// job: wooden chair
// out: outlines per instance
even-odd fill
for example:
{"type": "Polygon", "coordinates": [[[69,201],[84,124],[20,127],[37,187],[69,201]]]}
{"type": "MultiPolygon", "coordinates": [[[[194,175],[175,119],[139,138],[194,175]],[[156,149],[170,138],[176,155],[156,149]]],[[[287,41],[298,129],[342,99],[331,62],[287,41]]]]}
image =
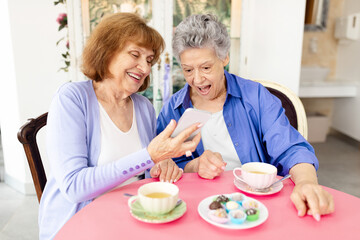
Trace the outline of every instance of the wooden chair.
{"type": "Polygon", "coordinates": [[[261,80],[254,80],[260,83],[269,90],[270,94],[271,93],[281,100],[283,108],[285,109],[285,113],[289,120],[291,125],[298,130],[301,135],[307,140],[308,135],[308,131],[306,115],[303,105],[299,97],[292,91],[286,87],[280,84],[273,82],[261,80]]]}
{"type": "Polygon", "coordinates": [[[36,137],[39,130],[46,125],[48,113],[45,113],[40,116],[36,118],[29,119],[19,130],[17,135],[19,140],[23,145],[28,162],[32,176],[36,191],[38,200],[40,203],[41,196],[47,180],[44,168],[38,147],[36,137]]]}

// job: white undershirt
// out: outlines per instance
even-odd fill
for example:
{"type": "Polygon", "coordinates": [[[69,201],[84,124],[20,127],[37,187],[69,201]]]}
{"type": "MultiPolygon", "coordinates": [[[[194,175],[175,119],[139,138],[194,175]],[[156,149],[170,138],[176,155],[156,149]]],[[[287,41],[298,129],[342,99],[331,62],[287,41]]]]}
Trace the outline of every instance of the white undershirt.
{"type": "Polygon", "coordinates": [[[226,169],[224,170],[232,170],[237,167],[241,167],[241,163],[230,137],[223,116],[223,112],[222,110],[219,112],[213,113],[211,117],[202,128],[201,132],[203,147],[204,145],[204,150],[210,150],[214,152],[217,152],[221,154],[224,161],[227,162],[226,169]]]}
{"type": "MultiPolygon", "coordinates": [[[[136,121],[136,116],[134,107],[133,103],[133,118],[131,127],[128,132],[123,132],[116,126],[100,103],[99,102],[100,115],[100,119],[101,137],[100,144],[101,148],[99,157],[98,161],[98,165],[104,165],[104,164],[118,160],[123,157],[142,149],[142,147],[139,136],[136,121]]],[[[138,180],[138,176],[144,173],[139,173],[139,174],[123,182],[120,186],[126,185],[138,180]]]]}

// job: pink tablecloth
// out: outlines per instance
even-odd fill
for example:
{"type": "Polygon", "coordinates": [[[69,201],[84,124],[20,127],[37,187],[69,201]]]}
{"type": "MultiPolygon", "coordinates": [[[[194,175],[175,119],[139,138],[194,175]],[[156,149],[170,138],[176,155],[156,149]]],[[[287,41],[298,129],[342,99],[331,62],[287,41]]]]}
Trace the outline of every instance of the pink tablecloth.
{"type": "Polygon", "coordinates": [[[226,239],[319,239],[360,239],[360,199],[339,191],[325,187],[334,197],[336,211],[332,215],[322,216],[320,223],[316,221],[310,216],[301,218],[297,216],[297,212],[289,197],[294,186],[291,180],[285,180],[283,189],[274,195],[266,196],[258,196],[245,194],[262,202],[267,208],[269,212],[269,218],[262,224],[253,228],[236,230],[219,228],[203,220],[198,213],[197,208],[202,199],[212,195],[240,192],[234,185],[232,172],[226,172],[214,180],[206,180],[201,178],[196,174],[184,174],[183,178],[175,184],[180,188],[180,198],[187,203],[187,212],[179,219],[169,223],[161,224],[144,223],[135,219],[130,215],[127,202],[129,198],[122,195],[125,193],[136,194],[140,185],[156,180],[152,179],[142,180],[115,190],[104,195],[97,199],[80,211],[67,222],[54,239],[107,239],[145,239],[167,240],[180,239],[199,239],[204,240],[217,239],[221,240],[226,239]]]}

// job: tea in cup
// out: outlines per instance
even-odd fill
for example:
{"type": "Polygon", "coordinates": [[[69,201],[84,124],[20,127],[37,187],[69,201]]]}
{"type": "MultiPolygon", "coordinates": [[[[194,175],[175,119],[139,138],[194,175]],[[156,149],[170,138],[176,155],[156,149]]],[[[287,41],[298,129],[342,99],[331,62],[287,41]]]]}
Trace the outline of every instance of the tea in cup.
{"type": "Polygon", "coordinates": [[[151,183],[145,184],[138,188],[138,196],[134,196],[129,199],[128,203],[131,209],[131,203],[136,199],[138,199],[141,205],[146,212],[152,214],[165,214],[169,212],[174,209],[176,205],[178,200],[179,188],[175,185],[170,183],[164,182],[153,182],[151,183]]]}
{"type": "Polygon", "coordinates": [[[277,174],[277,168],[271,164],[259,162],[250,162],[243,165],[239,168],[234,168],[233,173],[234,177],[238,180],[244,182],[253,188],[264,188],[268,187],[273,183],[275,182],[277,174]]]}

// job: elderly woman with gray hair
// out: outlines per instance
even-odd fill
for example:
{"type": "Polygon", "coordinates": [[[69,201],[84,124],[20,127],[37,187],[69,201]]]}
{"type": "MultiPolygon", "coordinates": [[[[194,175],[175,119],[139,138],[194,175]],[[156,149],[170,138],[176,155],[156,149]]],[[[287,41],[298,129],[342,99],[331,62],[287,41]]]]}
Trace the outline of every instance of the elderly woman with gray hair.
{"type": "Polygon", "coordinates": [[[231,170],[248,162],[265,162],[276,166],[280,175],[291,174],[295,186],[291,195],[291,199],[297,209],[299,217],[310,213],[318,222],[321,215],[332,213],[334,209],[334,203],[331,195],[318,184],[316,171],[318,167],[318,161],[314,153],[314,149],[289,122],[282,107],[281,102],[259,83],[229,73],[223,69],[229,62],[230,39],[225,26],[213,15],[206,14],[190,16],[181,22],[176,28],[173,40],[173,53],[180,63],[185,78],[187,83],[181,90],[174,94],[170,100],[162,109],[157,121],[157,132],[160,133],[172,119],[178,120],[187,108],[194,108],[207,111],[212,113],[212,117],[204,126],[201,131],[202,139],[191,157],[185,156],[172,159],[186,172],[197,172],[199,176],[208,179],[212,179],[220,175],[223,171],[231,170]]]}

